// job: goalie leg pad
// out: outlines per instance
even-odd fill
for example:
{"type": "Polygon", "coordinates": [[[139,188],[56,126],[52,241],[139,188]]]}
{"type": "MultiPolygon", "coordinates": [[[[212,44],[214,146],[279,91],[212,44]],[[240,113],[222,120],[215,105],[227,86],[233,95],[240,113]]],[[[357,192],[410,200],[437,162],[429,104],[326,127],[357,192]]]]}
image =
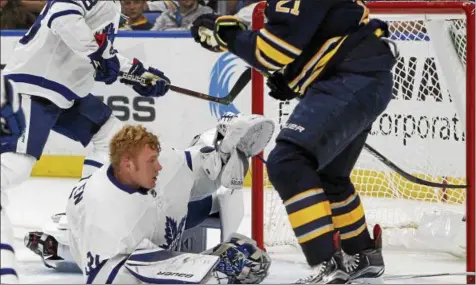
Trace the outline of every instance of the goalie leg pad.
{"type": "Polygon", "coordinates": [[[219,213],[221,224],[221,240],[223,241],[231,238],[233,234],[237,231],[241,223],[244,216],[244,210],[243,191],[236,191],[222,187],[217,192],[213,197],[214,201],[212,202],[218,204],[219,213]]]}
{"type": "Polygon", "coordinates": [[[166,250],[159,248],[154,249],[138,250],[134,251],[126,262],[125,266],[132,276],[143,282],[151,284],[169,284],[173,283],[186,284],[192,284],[205,283],[209,278],[213,269],[219,260],[217,256],[202,254],[184,253],[166,250]]]}

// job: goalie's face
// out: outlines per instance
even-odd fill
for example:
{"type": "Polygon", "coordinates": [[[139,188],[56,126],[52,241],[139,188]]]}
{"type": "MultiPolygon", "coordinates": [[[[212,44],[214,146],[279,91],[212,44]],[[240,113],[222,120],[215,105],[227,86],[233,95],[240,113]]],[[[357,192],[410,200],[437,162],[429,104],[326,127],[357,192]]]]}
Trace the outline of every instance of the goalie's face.
{"type": "Polygon", "coordinates": [[[161,164],[159,163],[158,158],[159,152],[153,149],[146,145],[139,151],[132,161],[131,177],[135,180],[135,183],[141,187],[148,189],[153,189],[156,185],[157,177],[162,168],[161,164]]]}

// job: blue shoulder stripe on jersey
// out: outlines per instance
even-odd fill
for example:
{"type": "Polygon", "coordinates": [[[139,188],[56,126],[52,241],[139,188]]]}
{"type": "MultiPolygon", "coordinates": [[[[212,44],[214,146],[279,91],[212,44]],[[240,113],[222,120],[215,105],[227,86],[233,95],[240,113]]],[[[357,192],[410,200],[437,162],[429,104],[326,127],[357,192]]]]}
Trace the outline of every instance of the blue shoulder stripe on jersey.
{"type": "Polygon", "coordinates": [[[189,169],[193,171],[193,167],[192,162],[191,155],[189,151],[184,151],[188,167],[189,167],[189,169]]]}
{"type": "Polygon", "coordinates": [[[85,159],[83,164],[86,165],[87,165],[99,168],[103,166],[103,164],[99,162],[93,160],[87,159],[85,159]]]}
{"type": "Polygon", "coordinates": [[[201,200],[192,201],[188,203],[188,207],[187,218],[185,225],[185,230],[193,228],[201,224],[210,216],[210,212],[212,208],[213,199],[211,195],[206,197],[201,200]]]}
{"type": "Polygon", "coordinates": [[[180,252],[166,250],[162,249],[157,249],[155,250],[150,252],[140,253],[132,253],[128,260],[128,261],[143,262],[155,262],[162,261],[184,254],[180,252]]]}
{"type": "Polygon", "coordinates": [[[115,266],[112,270],[107,279],[105,284],[112,284],[116,277],[120,269],[124,264],[126,262],[127,258],[125,258],[115,266]]]}
{"type": "Polygon", "coordinates": [[[12,246],[8,244],[0,243],[0,250],[7,250],[12,252],[15,253],[15,252],[12,246]]]}
{"type": "Polygon", "coordinates": [[[18,277],[17,272],[16,273],[15,269],[11,268],[0,268],[0,276],[7,275],[14,275],[18,277]]]}
{"type": "Polygon", "coordinates": [[[48,28],[51,28],[51,23],[52,25],[53,20],[62,16],[69,15],[78,15],[82,16],[81,12],[80,12],[76,10],[63,10],[65,11],[58,12],[53,14],[49,19],[47,24],[48,28]]]}
{"type": "Polygon", "coordinates": [[[5,76],[7,78],[15,82],[24,83],[35,85],[51,90],[60,94],[68,100],[70,101],[80,99],[80,97],[68,88],[61,84],[54,81],[49,80],[43,77],[29,74],[10,74],[5,76]]]}

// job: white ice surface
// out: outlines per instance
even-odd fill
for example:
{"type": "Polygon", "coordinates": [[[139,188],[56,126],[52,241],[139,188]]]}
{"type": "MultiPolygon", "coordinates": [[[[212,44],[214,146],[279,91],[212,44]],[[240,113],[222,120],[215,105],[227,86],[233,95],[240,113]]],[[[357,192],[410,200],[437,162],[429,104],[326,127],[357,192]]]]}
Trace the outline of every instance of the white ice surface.
{"type": "MultiPolygon", "coordinates": [[[[30,230],[39,230],[54,213],[64,212],[64,208],[72,187],[77,180],[73,179],[30,178],[27,182],[8,191],[8,201],[2,199],[2,204],[8,203],[7,212],[14,226],[16,255],[18,262],[18,268],[21,283],[60,283],[64,284],[73,283],[83,283],[82,275],[59,273],[45,267],[41,262],[40,258],[23,246],[23,235],[30,230]]],[[[396,251],[383,251],[386,264],[386,276],[405,274],[415,274],[453,272],[465,272],[465,261],[447,254],[439,253],[396,251]]],[[[268,249],[273,259],[270,275],[264,283],[291,283],[302,277],[306,276],[310,271],[298,249],[291,247],[274,247],[268,249]]],[[[465,277],[460,276],[452,277],[439,277],[399,280],[385,283],[427,283],[465,283],[465,277]]],[[[248,199],[246,206],[246,215],[239,232],[250,235],[250,204],[248,199]]],[[[217,230],[210,230],[208,245],[213,245],[218,242],[219,234],[217,230]]],[[[246,194],[246,200],[251,196],[246,194]]],[[[245,190],[247,194],[250,190],[245,190]]]]}

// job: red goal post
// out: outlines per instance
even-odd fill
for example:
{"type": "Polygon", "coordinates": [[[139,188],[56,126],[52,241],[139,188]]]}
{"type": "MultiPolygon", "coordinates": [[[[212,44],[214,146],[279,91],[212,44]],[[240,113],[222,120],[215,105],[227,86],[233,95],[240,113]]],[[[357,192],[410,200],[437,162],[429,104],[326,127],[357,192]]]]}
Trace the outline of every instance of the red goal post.
{"type": "MultiPolygon", "coordinates": [[[[461,14],[466,16],[466,39],[467,43],[466,54],[466,104],[465,108],[466,130],[466,182],[468,186],[466,194],[466,253],[467,272],[475,272],[475,223],[475,206],[476,202],[475,187],[475,174],[476,168],[475,164],[476,154],[475,135],[476,131],[475,122],[475,68],[475,5],[471,2],[443,2],[439,1],[423,2],[401,2],[388,1],[384,2],[367,2],[371,14],[409,15],[418,14],[432,15],[445,14],[461,14]]],[[[264,248],[264,223],[265,201],[264,185],[265,179],[263,163],[255,156],[252,160],[252,236],[260,246],[264,248]]],[[[264,78],[259,72],[253,69],[252,78],[252,114],[264,114],[265,107],[264,78]]],[[[264,24],[264,16],[265,2],[261,2],[254,10],[252,27],[256,30],[262,28],[264,24]]],[[[475,276],[467,276],[467,284],[475,284],[475,276]]]]}

